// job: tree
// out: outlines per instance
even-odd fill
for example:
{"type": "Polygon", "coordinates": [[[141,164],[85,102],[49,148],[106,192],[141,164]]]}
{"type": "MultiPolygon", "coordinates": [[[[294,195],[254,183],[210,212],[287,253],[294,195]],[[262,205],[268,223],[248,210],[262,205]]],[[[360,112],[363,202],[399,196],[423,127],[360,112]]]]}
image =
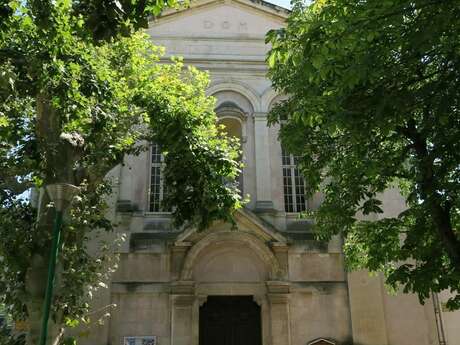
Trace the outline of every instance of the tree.
{"type": "MultiPolygon", "coordinates": [[[[65,217],[50,331],[51,343],[56,344],[62,337],[64,327],[87,319],[88,303],[93,291],[104,283],[113,266],[110,242],[103,246],[97,256],[90,255],[87,248],[88,240],[114,228],[107,218],[107,199],[111,192],[112,182],[105,177],[127,154],[136,155],[148,149],[151,140],[160,144],[166,157],[167,206],[174,206],[173,216],[176,224],[204,228],[217,219],[232,221],[232,212],[239,207],[240,199],[236,185],[222,183],[223,179],[233,181],[239,172],[237,144],[228,140],[217,131],[213,100],[205,96],[208,76],[192,68],[186,68],[177,60],[165,65],[157,63],[163,50],[150,43],[146,36],[134,32],[139,26],[131,16],[114,17],[120,28],[116,28],[112,19],[93,24],[93,6],[103,6],[108,13],[117,12],[117,6],[137,2],[77,1],[18,1],[1,2],[0,9],[0,244],[0,302],[16,320],[26,320],[28,325],[27,344],[36,344],[38,340],[54,211],[43,186],[54,183],[69,183],[80,187],[81,191],[65,217]],[[39,191],[40,196],[37,208],[33,208],[26,195],[31,188],[39,191]]],[[[145,8],[136,17],[141,22],[148,13],[147,1],[138,1],[145,8]]]]}
{"type": "Polygon", "coordinates": [[[433,292],[450,289],[454,296],[447,302],[450,308],[460,308],[460,91],[458,86],[460,78],[460,5],[458,1],[416,0],[353,1],[347,0],[319,0],[309,5],[296,0],[285,29],[270,32],[266,39],[273,45],[268,58],[271,79],[278,90],[290,96],[288,100],[279,104],[271,113],[271,122],[286,120],[280,134],[282,142],[291,152],[300,156],[302,170],[307,180],[309,193],[322,189],[325,200],[314,215],[319,236],[326,240],[335,233],[345,236],[344,250],[349,268],[365,268],[374,272],[383,271],[388,284],[393,287],[403,286],[405,292],[417,292],[421,303],[433,292]],[[407,208],[396,217],[383,216],[379,194],[392,187],[399,187],[405,199],[407,208]],[[360,220],[357,214],[373,216],[360,220]]]}

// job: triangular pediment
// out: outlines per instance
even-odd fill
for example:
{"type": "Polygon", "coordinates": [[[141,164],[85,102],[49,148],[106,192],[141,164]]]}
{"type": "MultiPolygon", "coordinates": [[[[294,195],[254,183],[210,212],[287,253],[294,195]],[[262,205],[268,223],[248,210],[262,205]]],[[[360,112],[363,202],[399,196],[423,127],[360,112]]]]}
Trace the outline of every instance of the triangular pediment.
{"type": "Polygon", "coordinates": [[[161,16],[150,23],[149,34],[154,37],[218,37],[227,38],[231,37],[252,38],[262,38],[269,30],[278,28],[282,26],[288,14],[287,10],[263,1],[235,0],[199,0],[192,2],[189,8],[178,10],[169,10],[164,12],[161,16]]]}
{"type": "Polygon", "coordinates": [[[195,243],[197,242],[209,234],[215,232],[226,232],[230,231],[250,233],[265,243],[275,243],[279,245],[286,245],[287,239],[271,225],[247,209],[241,209],[236,212],[235,217],[236,226],[234,228],[231,224],[222,222],[217,222],[211,226],[208,230],[200,232],[192,228],[185,231],[177,237],[176,242],[186,242],[195,243]]]}

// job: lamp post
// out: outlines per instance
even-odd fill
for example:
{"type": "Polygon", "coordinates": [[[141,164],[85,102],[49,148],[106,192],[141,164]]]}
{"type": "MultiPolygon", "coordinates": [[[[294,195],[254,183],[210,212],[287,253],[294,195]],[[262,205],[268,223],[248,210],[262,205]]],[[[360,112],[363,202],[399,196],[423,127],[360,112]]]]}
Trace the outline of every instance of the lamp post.
{"type": "Polygon", "coordinates": [[[55,218],[53,228],[53,233],[51,251],[49,260],[47,285],[45,295],[41,333],[40,336],[40,345],[46,345],[46,342],[48,334],[48,323],[54,284],[55,270],[59,248],[60,238],[60,232],[62,224],[63,214],[66,209],[70,204],[75,195],[79,192],[79,188],[70,184],[59,183],[47,185],[45,189],[55,206],[55,218]]]}

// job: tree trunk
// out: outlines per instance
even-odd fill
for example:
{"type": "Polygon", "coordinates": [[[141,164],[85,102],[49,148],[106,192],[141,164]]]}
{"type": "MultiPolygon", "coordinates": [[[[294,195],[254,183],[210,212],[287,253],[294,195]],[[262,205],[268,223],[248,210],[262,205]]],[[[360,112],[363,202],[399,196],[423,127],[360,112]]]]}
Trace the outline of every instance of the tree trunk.
{"type": "Polygon", "coordinates": [[[434,171],[434,159],[428,150],[427,145],[427,139],[422,136],[418,131],[413,119],[404,130],[404,134],[412,141],[412,145],[419,162],[418,167],[420,174],[420,186],[421,196],[427,205],[434,224],[435,229],[452,264],[455,270],[460,273],[460,240],[455,233],[452,227],[450,206],[446,200],[442,200],[441,196],[437,191],[435,183],[436,179],[434,171]]]}
{"type": "MultiPolygon", "coordinates": [[[[26,339],[26,345],[39,345],[42,323],[44,299],[48,276],[48,267],[54,218],[54,210],[48,207],[50,200],[47,194],[42,190],[39,200],[37,216],[37,233],[43,241],[36,249],[25,277],[25,288],[27,299],[26,304],[28,317],[27,321],[29,330],[26,339]]],[[[61,126],[59,116],[51,105],[46,94],[38,94],[37,99],[37,120],[36,133],[38,140],[39,149],[46,162],[44,181],[45,185],[49,183],[60,182],[72,183],[74,181],[68,181],[69,176],[68,172],[73,166],[59,161],[59,157],[70,159],[63,150],[67,148],[60,143],[61,126]]],[[[57,344],[62,333],[62,318],[58,316],[54,320],[52,312],[48,324],[48,333],[47,344],[57,344]]],[[[60,270],[56,269],[55,283],[59,281],[60,270]]],[[[59,289],[55,287],[54,296],[59,293],[59,289]]]]}
{"type": "MultiPolygon", "coordinates": [[[[33,258],[26,277],[26,290],[28,294],[28,300],[26,304],[27,305],[28,317],[27,321],[29,328],[26,338],[26,345],[38,345],[40,337],[41,331],[43,313],[44,295],[46,287],[48,269],[47,258],[37,254],[33,258]]],[[[58,319],[58,324],[54,323],[53,319],[51,316],[48,326],[48,333],[47,344],[54,344],[58,340],[61,326],[60,327],[58,319]]]]}
{"type": "Polygon", "coordinates": [[[427,191],[433,193],[429,196],[427,201],[431,210],[431,214],[436,228],[439,236],[450,259],[456,271],[460,273],[460,242],[453,230],[450,218],[450,210],[445,207],[442,207],[440,202],[434,193],[437,193],[431,190],[433,188],[426,187],[427,191]]]}
{"type": "MultiPolygon", "coordinates": [[[[42,252],[36,252],[32,257],[25,279],[25,287],[27,299],[26,304],[28,317],[27,321],[29,329],[26,338],[26,345],[38,345],[40,337],[42,324],[44,299],[48,276],[48,267],[51,245],[46,245],[47,241],[44,241],[45,245],[41,248],[42,252]]],[[[42,192],[39,205],[37,218],[38,226],[38,233],[46,238],[51,238],[54,216],[54,212],[46,206],[50,200],[46,194],[42,192]]],[[[59,337],[62,320],[58,315],[55,323],[51,314],[48,326],[48,332],[47,345],[54,344],[59,337]]],[[[57,267],[56,272],[55,282],[60,281],[59,276],[62,271],[57,267]]],[[[55,285],[55,291],[54,295],[59,294],[59,287],[55,285]]]]}
{"type": "MultiPolygon", "coordinates": [[[[104,175],[119,162],[114,161],[112,165],[100,166],[96,174],[90,175],[88,171],[84,170],[77,176],[75,169],[83,151],[84,140],[76,133],[67,133],[63,137],[60,115],[52,106],[48,95],[41,93],[36,98],[37,123],[36,128],[39,150],[44,163],[44,172],[42,177],[45,185],[53,183],[68,183],[78,186],[85,179],[90,190],[103,180],[104,175]]],[[[50,254],[52,232],[55,213],[53,209],[48,207],[50,200],[47,194],[42,189],[38,204],[37,221],[37,228],[35,229],[41,240],[35,251],[25,277],[26,302],[29,331],[26,338],[27,345],[38,345],[40,337],[45,293],[48,276],[48,266],[50,254]]],[[[57,345],[64,332],[62,312],[55,315],[51,312],[48,331],[47,345],[57,345]]],[[[55,284],[52,302],[60,292],[58,284],[62,275],[62,267],[58,261],[56,267],[55,284]]]]}

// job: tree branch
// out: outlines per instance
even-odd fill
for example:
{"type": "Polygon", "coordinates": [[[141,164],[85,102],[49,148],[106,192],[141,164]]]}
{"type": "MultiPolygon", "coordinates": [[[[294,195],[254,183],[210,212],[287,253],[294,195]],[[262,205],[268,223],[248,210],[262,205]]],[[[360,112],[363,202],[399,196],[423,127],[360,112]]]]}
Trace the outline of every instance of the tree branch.
{"type": "Polygon", "coordinates": [[[404,134],[412,141],[414,150],[419,162],[419,167],[421,178],[420,182],[421,196],[429,211],[438,234],[455,270],[460,272],[460,241],[457,237],[452,226],[451,219],[451,207],[449,203],[443,205],[442,198],[436,190],[433,161],[434,161],[427,148],[426,140],[419,132],[416,127],[414,120],[412,118],[408,123],[404,130],[404,134]]]}

